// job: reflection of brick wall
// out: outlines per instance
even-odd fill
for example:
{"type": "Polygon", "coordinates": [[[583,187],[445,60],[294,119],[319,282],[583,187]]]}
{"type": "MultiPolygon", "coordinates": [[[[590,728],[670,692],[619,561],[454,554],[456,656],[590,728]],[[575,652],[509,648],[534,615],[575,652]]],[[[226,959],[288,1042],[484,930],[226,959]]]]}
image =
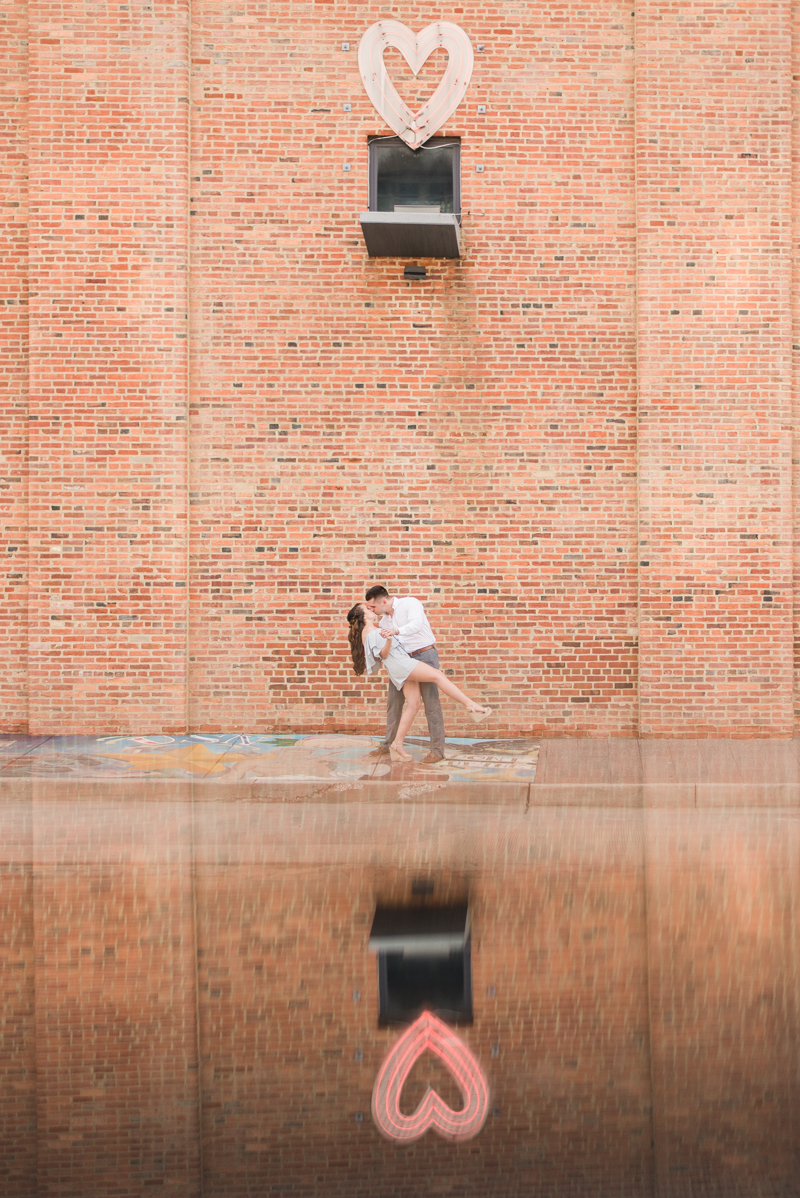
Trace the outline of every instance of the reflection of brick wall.
{"type": "Polygon", "coordinates": [[[800,1175],[800,1127],[796,1108],[800,1086],[800,959],[798,955],[798,876],[800,845],[797,820],[744,814],[731,821],[709,813],[658,813],[653,816],[649,829],[648,890],[654,1100],[660,1193],[670,1198],[696,1193],[687,1179],[706,1179],[707,1193],[725,1195],[796,1194],[800,1175]]]}
{"type": "MultiPolygon", "coordinates": [[[[687,1197],[700,1191],[714,1198],[796,1194],[798,1070],[797,884],[800,846],[794,825],[774,814],[667,812],[640,813],[388,804],[380,808],[248,803],[162,804],[129,795],[124,804],[49,802],[45,794],[32,805],[34,837],[19,837],[11,802],[0,811],[0,843],[15,864],[3,864],[0,973],[4,1046],[0,1166],[4,1198],[34,1195],[142,1195],[152,1186],[194,1195],[202,1162],[205,1195],[230,1197],[271,1191],[327,1198],[448,1192],[510,1196],[650,1194],[687,1197]],[[377,970],[366,944],[374,901],[403,899],[419,872],[435,878],[439,899],[471,895],[475,1022],[461,1032],[488,1072],[494,1115],[474,1141],[455,1147],[430,1134],[406,1149],[385,1143],[371,1125],[370,1094],[377,1068],[396,1033],[377,1027],[377,970]],[[202,1137],[198,1140],[198,1039],[202,1137]]],[[[414,1102],[428,1079],[453,1102],[451,1083],[425,1059],[410,1082],[405,1101],[414,1102]]]]}
{"type": "MultiPolygon", "coordinates": [[[[14,206],[5,210],[4,264],[18,273],[0,327],[0,371],[12,388],[0,439],[7,569],[0,608],[0,727],[68,731],[380,727],[380,688],[354,682],[344,653],[342,611],[375,578],[428,600],[447,666],[497,706],[495,729],[574,734],[786,734],[791,730],[790,621],[790,49],[789,8],[714,11],[648,2],[637,10],[604,4],[522,10],[499,28],[494,10],[472,4],[457,17],[482,52],[466,99],[443,132],[463,138],[464,259],[430,263],[425,283],[403,281],[401,262],[367,259],[355,216],[367,204],[367,135],[386,132],[360,86],[356,42],[376,12],[339,0],[320,9],[274,4],[256,14],[203,2],[149,9],[95,11],[31,4],[28,54],[21,11],[2,62],[13,100],[2,122],[14,206]],[[26,176],[30,176],[30,254],[25,255],[26,176]],[[642,628],[641,707],[636,640],[642,628]]],[[[436,81],[432,60],[414,85],[394,60],[400,88],[424,98],[436,81]]],[[[416,29],[437,14],[415,4],[396,14],[416,29]]]]}
{"type": "Polygon", "coordinates": [[[29,851],[27,861],[17,863],[5,861],[0,866],[0,1024],[0,1191],[14,1198],[37,1198],[36,1178],[37,1154],[35,1041],[34,1028],[34,969],[32,872],[29,851]]]}
{"type": "MultiPolygon", "coordinates": [[[[476,870],[465,877],[472,891],[475,1022],[460,1032],[487,1070],[494,1111],[476,1140],[461,1146],[448,1145],[432,1133],[405,1149],[385,1143],[370,1122],[371,1091],[380,1063],[398,1033],[377,1027],[377,969],[365,945],[375,891],[408,898],[411,871],[228,869],[204,870],[198,878],[205,977],[201,985],[201,1022],[208,1059],[204,1069],[204,1159],[222,1194],[246,1194],[243,1174],[255,1191],[275,1184],[313,1195],[419,1195],[445,1185],[470,1196],[566,1192],[576,1174],[594,1193],[649,1192],[651,1169],[645,948],[641,869],[626,871],[609,891],[609,878],[555,865],[534,874],[516,869],[492,877],[476,870]],[[613,1088],[599,1081],[614,1075],[613,1088]]],[[[459,1106],[454,1084],[425,1058],[410,1080],[402,1109],[413,1110],[429,1079],[446,1099],[459,1106]]]]}
{"type": "Polygon", "coordinates": [[[188,869],[166,866],[119,869],[112,864],[90,864],[38,870],[34,886],[37,1136],[39,1193],[104,1198],[112,1193],[135,1197],[169,1180],[177,1193],[198,1194],[197,1050],[193,956],[191,875],[188,869]]]}

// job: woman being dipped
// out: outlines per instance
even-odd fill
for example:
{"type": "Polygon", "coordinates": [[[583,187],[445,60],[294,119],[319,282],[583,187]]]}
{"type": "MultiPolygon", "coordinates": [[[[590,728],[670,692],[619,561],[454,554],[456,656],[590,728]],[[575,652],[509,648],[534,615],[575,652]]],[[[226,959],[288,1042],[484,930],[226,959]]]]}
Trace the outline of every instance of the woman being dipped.
{"type": "Polygon", "coordinates": [[[420,683],[434,683],[440,690],[466,707],[476,722],[486,718],[491,712],[491,708],[479,704],[470,699],[439,670],[413,659],[394,638],[396,633],[377,630],[377,616],[363,603],[358,603],[348,612],[349,642],[356,675],[371,674],[385,664],[392,684],[403,693],[405,702],[394,742],[389,746],[391,758],[397,760],[413,760],[403,747],[403,741],[420,707],[420,683]]]}

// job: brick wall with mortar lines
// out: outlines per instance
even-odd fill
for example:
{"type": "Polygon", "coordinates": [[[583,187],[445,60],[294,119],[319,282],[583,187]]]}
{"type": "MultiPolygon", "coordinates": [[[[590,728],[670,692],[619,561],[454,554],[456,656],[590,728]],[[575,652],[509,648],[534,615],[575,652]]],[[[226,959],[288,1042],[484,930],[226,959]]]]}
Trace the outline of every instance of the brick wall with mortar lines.
{"type": "Polygon", "coordinates": [[[16,632],[28,652],[28,728],[49,732],[125,727],[185,728],[187,263],[187,157],[188,151],[187,6],[87,6],[35,3],[28,8],[29,272],[30,308],[28,479],[30,568],[26,628],[16,632]]]}
{"type": "Polygon", "coordinates": [[[720,6],[646,3],[637,9],[637,221],[639,272],[639,370],[641,729],[653,735],[694,727],[696,734],[788,734],[791,729],[792,518],[791,297],[792,290],[791,5],[749,4],[733,13],[720,6]]]}
{"type": "MultiPolygon", "coordinates": [[[[343,613],[365,584],[377,579],[428,599],[446,664],[472,690],[499,706],[498,729],[622,731],[635,728],[634,416],[632,52],[629,13],[600,6],[576,13],[538,11],[535,22],[487,34],[466,100],[443,132],[463,139],[462,202],[466,256],[459,262],[431,262],[426,283],[407,283],[397,260],[368,260],[354,215],[367,204],[367,137],[386,132],[362,89],[354,50],[360,33],[377,14],[365,6],[274,6],[234,18],[226,6],[209,3],[194,11],[192,337],[193,565],[190,711],[197,726],[359,726],[367,716],[379,727],[383,688],[357,684],[340,652],[343,613]]],[[[409,93],[423,97],[434,88],[440,64],[431,59],[413,88],[409,70],[398,72],[409,93]]],[[[416,29],[432,15],[418,4],[401,15],[416,29]]],[[[456,14],[478,42],[479,14],[456,14]]]]}
{"type": "MultiPolygon", "coordinates": [[[[792,732],[791,621],[791,24],[791,6],[750,4],[742,12],[682,5],[487,8],[374,10],[355,3],[235,6],[204,2],[187,7],[132,5],[116,12],[37,4],[10,29],[9,137],[30,138],[29,159],[11,158],[21,203],[30,173],[31,224],[23,253],[21,206],[3,227],[21,276],[4,314],[2,363],[24,403],[25,285],[31,286],[30,414],[8,407],[3,532],[11,549],[0,633],[9,663],[0,692],[3,729],[42,732],[381,728],[384,687],[355,681],[347,663],[342,612],[375,579],[428,601],[446,667],[497,708],[492,731],[557,735],[788,735],[792,732]],[[429,263],[425,282],[403,281],[402,262],[367,258],[355,215],[367,204],[367,137],[386,132],[362,90],[355,53],[360,33],[381,14],[418,28],[438,16],[458,21],[483,46],[466,98],[443,132],[461,138],[465,257],[429,263]]],[[[394,53],[386,58],[403,95],[425,99],[441,69],[434,56],[415,82],[394,53]]],[[[467,731],[450,707],[448,730],[467,731]]]]}
{"type": "Polygon", "coordinates": [[[0,107],[0,175],[2,179],[3,201],[0,216],[0,254],[3,264],[3,291],[0,301],[0,384],[4,398],[0,407],[0,554],[3,560],[0,590],[0,641],[4,666],[0,675],[0,727],[16,730],[24,728],[27,722],[27,559],[28,544],[27,479],[28,297],[27,293],[28,253],[27,216],[27,16],[25,6],[15,5],[5,12],[0,28],[0,77],[4,101],[0,107]]]}
{"type": "MultiPolygon", "coordinates": [[[[795,594],[800,586],[800,522],[797,518],[797,500],[800,495],[800,375],[795,366],[797,353],[800,346],[800,291],[794,283],[793,271],[792,302],[792,482],[794,500],[793,509],[793,535],[792,539],[793,565],[792,583],[795,594]]],[[[800,7],[793,5],[791,10],[792,28],[792,113],[796,111],[800,93],[800,7]]],[[[796,603],[793,626],[793,661],[795,677],[795,695],[799,694],[797,686],[800,638],[800,610],[796,603]]],[[[800,163],[800,122],[792,120],[792,174],[795,181],[800,163]]],[[[797,188],[793,186],[792,207],[792,225],[793,235],[798,226],[798,199],[797,188]]],[[[797,698],[795,704],[795,724],[798,717],[797,698]]]]}

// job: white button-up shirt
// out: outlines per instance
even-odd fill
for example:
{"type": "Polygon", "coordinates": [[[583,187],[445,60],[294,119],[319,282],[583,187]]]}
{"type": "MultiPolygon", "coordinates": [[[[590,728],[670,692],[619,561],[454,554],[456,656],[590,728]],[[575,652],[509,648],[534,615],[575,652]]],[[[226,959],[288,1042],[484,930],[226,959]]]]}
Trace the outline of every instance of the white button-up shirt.
{"type": "Polygon", "coordinates": [[[388,629],[395,628],[398,633],[397,640],[408,653],[436,644],[436,639],[429,624],[422,602],[411,596],[393,598],[393,616],[385,615],[380,619],[380,627],[388,629]]]}

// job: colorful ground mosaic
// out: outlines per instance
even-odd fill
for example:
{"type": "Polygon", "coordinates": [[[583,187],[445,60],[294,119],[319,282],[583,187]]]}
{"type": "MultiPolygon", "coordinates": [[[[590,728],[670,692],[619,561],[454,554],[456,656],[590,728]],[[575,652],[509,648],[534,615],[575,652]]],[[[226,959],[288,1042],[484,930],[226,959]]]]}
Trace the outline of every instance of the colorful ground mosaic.
{"type": "Polygon", "coordinates": [[[0,736],[0,778],[81,778],[110,780],[116,778],[204,779],[223,783],[248,781],[293,782],[328,780],[446,781],[453,778],[463,782],[533,782],[540,746],[536,740],[493,740],[449,738],[444,760],[434,765],[419,764],[428,751],[427,741],[417,738],[405,742],[415,761],[401,764],[376,755],[380,738],[331,734],[311,735],[194,734],[183,736],[32,737],[0,736]]]}

